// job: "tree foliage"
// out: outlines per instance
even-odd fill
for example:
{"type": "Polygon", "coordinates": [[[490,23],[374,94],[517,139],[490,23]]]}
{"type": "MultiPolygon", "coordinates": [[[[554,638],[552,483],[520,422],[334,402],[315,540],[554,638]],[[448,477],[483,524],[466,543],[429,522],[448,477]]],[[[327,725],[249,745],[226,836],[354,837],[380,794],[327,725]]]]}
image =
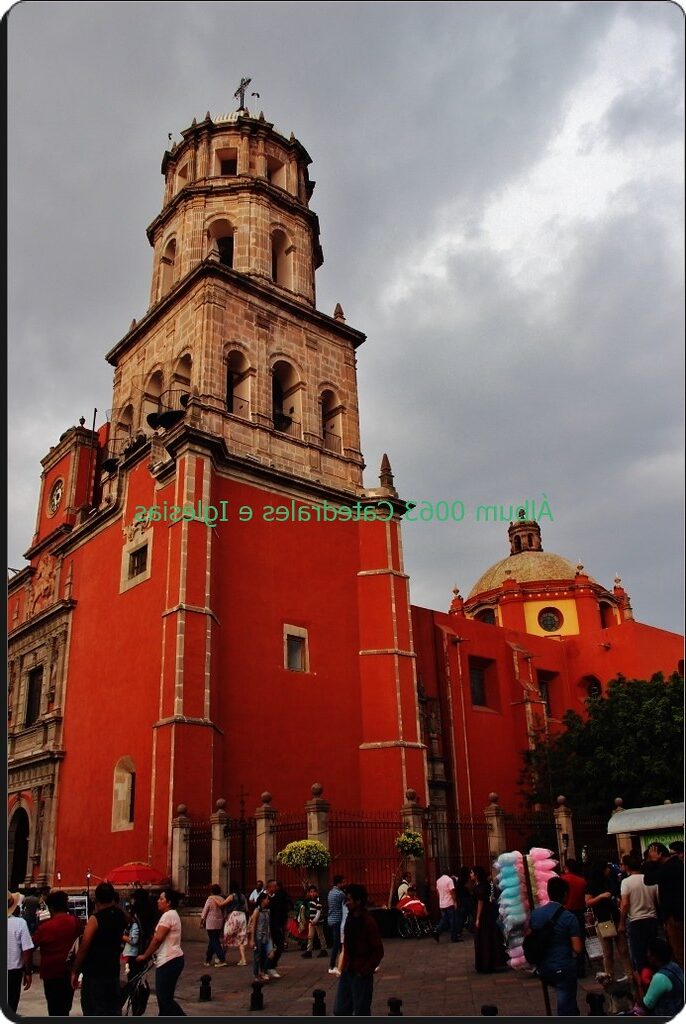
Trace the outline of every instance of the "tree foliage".
{"type": "Polygon", "coordinates": [[[666,682],[661,672],[648,680],[627,680],[620,676],[609,683],[605,695],[588,698],[586,702],[587,718],[569,709],[563,717],[563,732],[547,738],[541,730],[536,737],[533,750],[523,751],[524,765],[519,781],[526,803],[551,805],[559,794],[564,795],[573,810],[594,814],[610,813],[615,797],[622,797],[625,807],[661,804],[667,799],[674,801],[683,800],[683,680],[675,673],[666,682]]]}

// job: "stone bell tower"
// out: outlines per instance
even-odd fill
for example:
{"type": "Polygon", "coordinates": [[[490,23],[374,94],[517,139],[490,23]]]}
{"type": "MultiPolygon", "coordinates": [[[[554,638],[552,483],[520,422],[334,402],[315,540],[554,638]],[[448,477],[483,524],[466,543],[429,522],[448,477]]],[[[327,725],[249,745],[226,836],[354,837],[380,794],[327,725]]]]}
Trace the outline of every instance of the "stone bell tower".
{"type": "Polygon", "coordinates": [[[261,113],[256,118],[243,106],[233,113],[194,121],[163,156],[164,193],[162,210],[146,231],[154,251],[149,311],[107,355],[116,368],[109,453],[110,460],[119,460],[137,436],[169,431],[183,419],[200,430],[222,437],[232,452],[268,466],[360,492],[363,462],[360,450],[355,353],[365,336],[347,326],[339,305],[331,318],[315,310],[315,269],[322,264],[318,217],[308,206],[314,187],[308,173],[309,155],[293,135],[281,136],[261,113]]]}

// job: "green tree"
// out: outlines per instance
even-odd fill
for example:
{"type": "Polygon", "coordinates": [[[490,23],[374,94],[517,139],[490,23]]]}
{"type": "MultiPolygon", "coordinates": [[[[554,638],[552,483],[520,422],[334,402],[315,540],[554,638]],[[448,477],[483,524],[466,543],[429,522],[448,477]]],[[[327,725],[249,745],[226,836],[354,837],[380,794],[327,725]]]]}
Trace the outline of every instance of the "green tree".
{"type": "Polygon", "coordinates": [[[569,709],[563,717],[563,732],[546,737],[542,730],[536,735],[533,749],[523,752],[524,766],[518,782],[527,803],[551,805],[558,794],[564,794],[572,809],[592,814],[602,814],[611,808],[615,797],[622,796],[625,807],[660,804],[667,800],[683,800],[683,722],[684,718],[683,681],[676,673],[666,680],[661,672],[648,680],[627,680],[620,676],[609,683],[605,695],[586,699],[587,718],[569,709]]]}

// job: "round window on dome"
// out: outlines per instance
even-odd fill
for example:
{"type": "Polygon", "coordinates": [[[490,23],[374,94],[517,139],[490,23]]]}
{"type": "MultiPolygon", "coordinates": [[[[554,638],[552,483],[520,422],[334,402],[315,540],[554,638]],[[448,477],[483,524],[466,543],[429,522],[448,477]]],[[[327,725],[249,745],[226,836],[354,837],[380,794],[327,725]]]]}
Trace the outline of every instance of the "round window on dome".
{"type": "Polygon", "coordinates": [[[564,620],[562,614],[558,609],[551,607],[547,607],[542,609],[538,616],[538,623],[541,628],[547,632],[554,632],[560,629],[564,620]]]}

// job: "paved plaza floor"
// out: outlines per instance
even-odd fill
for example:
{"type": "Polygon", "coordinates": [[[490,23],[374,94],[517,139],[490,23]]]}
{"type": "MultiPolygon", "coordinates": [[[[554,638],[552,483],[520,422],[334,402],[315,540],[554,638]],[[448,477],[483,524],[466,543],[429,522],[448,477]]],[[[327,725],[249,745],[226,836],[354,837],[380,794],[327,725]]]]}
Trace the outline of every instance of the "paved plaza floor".
{"type": "MultiPolygon", "coordinates": [[[[474,969],[473,940],[469,937],[461,943],[450,943],[444,935],[439,945],[430,938],[405,940],[398,938],[384,939],[385,956],[375,980],[373,1010],[374,1016],[388,1016],[390,998],[402,999],[402,1015],[420,1017],[480,1017],[482,1005],[495,1005],[501,1018],[546,1016],[541,983],[527,972],[507,970],[493,974],[477,974],[474,969]]],[[[312,1016],[314,989],[324,990],[327,1015],[331,1015],[338,978],[328,974],[328,960],[323,958],[303,959],[298,949],[292,948],[284,954],[279,965],[280,980],[272,980],[263,986],[264,1010],[249,1011],[252,976],[252,967],[236,968],[237,951],[230,951],[231,965],[224,968],[204,968],[205,943],[187,941],[184,945],[186,964],[177,989],[178,1002],[190,1017],[226,1017],[312,1016]],[[199,1002],[200,980],[202,974],[211,974],[212,1001],[199,1002]]],[[[36,974],[30,991],[22,994],[18,1012],[24,1019],[46,1016],[42,984],[36,974]]],[[[586,992],[600,990],[592,974],[579,982],[578,1003],[582,1015],[587,1016],[586,992]]],[[[153,990],[145,1016],[157,1016],[157,1005],[153,990]]],[[[81,1012],[77,993],[71,1015],[80,1016],[81,1012]]],[[[555,1014],[555,997],[551,991],[552,1010],[555,1014]]]]}

